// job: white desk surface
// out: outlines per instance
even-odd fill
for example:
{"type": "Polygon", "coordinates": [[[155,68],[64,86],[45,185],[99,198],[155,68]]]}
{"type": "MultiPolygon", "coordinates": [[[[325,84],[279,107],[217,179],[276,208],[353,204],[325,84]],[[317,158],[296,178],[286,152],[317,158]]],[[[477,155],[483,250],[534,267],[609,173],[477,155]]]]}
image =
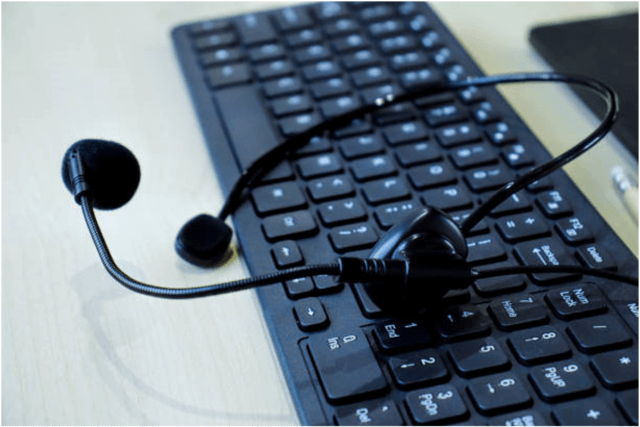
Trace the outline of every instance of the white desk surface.
{"type": "MultiPolygon", "coordinates": [[[[273,3],[176,3],[158,2],[126,3],[4,3],[2,10],[2,424],[125,424],[129,425],[298,424],[253,291],[193,301],[167,301],[133,294],[112,281],[99,262],[79,210],[61,183],[60,158],[72,142],[89,137],[117,140],[129,146],[142,164],[142,180],[135,198],[115,212],[100,212],[98,217],[116,260],[135,278],[163,285],[186,286],[242,277],[247,273],[240,258],[217,271],[203,271],[185,264],[173,251],[174,234],[187,219],[200,212],[218,212],[222,198],[168,34],[171,28],[181,23],[267,8],[273,3]]],[[[532,24],[607,14],[637,8],[637,3],[437,3],[435,7],[487,74],[548,69],[528,44],[527,33],[532,24]]],[[[585,136],[597,123],[585,107],[565,87],[513,86],[504,91],[526,121],[553,153],[585,136]]],[[[608,173],[611,165],[625,161],[612,149],[610,139],[567,168],[600,211],[637,255],[638,229],[612,194],[608,173]]]]}

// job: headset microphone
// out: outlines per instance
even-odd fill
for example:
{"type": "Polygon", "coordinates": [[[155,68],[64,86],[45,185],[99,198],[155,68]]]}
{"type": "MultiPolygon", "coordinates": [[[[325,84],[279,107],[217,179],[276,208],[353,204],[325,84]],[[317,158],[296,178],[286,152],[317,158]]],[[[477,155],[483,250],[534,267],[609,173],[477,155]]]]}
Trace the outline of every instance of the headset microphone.
{"type": "Polygon", "coordinates": [[[431,307],[449,290],[465,288],[476,279],[515,274],[550,273],[566,273],[583,274],[636,285],[639,279],[609,271],[575,266],[519,266],[480,271],[472,269],[467,262],[466,234],[497,205],[519,190],[571,161],[595,145],[610,129],[618,113],[617,98],[614,92],[604,84],[590,79],[553,73],[523,73],[508,75],[470,78],[436,87],[423,88],[401,96],[385,98],[314,127],[284,142],[258,159],[244,171],[229,195],[218,217],[203,214],[194,218],[182,227],[175,243],[175,249],[183,259],[199,266],[213,266],[225,256],[233,231],[223,222],[240,203],[242,192],[274,164],[274,160],[304,144],[313,135],[348,122],[355,117],[371,111],[431,93],[453,90],[474,85],[480,86],[531,81],[560,82],[581,85],[597,93],[607,102],[608,112],[600,125],[582,141],[566,152],[548,161],[501,188],[469,215],[460,227],[447,214],[433,207],[426,207],[414,217],[407,218],[393,227],[378,242],[368,258],[339,257],[333,264],[312,265],[282,270],[266,275],[231,282],[188,288],[166,288],[140,282],[123,273],[113,260],[98,225],[93,209],[116,209],[129,201],[136,191],[140,178],[140,169],[136,158],[127,148],[115,142],[92,139],[79,140],[69,148],[63,157],[62,174],[64,183],[82,209],[85,220],[101,260],[111,276],[130,290],[152,296],[175,299],[204,297],[263,286],[298,278],[320,275],[333,275],[338,281],[363,283],[372,301],[387,312],[404,315],[431,307]]]}

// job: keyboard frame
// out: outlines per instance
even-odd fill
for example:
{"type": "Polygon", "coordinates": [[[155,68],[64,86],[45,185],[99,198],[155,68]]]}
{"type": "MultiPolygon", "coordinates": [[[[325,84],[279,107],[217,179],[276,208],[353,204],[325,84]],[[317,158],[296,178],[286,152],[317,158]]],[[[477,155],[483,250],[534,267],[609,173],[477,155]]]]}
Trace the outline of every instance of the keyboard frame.
{"type": "MultiPolygon", "coordinates": [[[[306,340],[310,335],[327,333],[327,329],[316,332],[303,332],[297,326],[292,313],[293,301],[288,298],[283,286],[271,286],[257,290],[264,317],[301,423],[311,425],[325,425],[334,423],[335,408],[327,402],[306,348],[306,340]]],[[[192,48],[192,40],[188,30],[191,24],[175,27],[171,34],[179,62],[183,71],[211,158],[224,194],[228,195],[240,172],[236,155],[229,141],[216,104],[212,100],[216,94],[206,85],[201,66],[192,48]]],[[[571,202],[575,211],[590,218],[591,228],[596,240],[603,249],[616,254],[623,248],[624,253],[616,258],[625,260],[619,267],[619,272],[637,276],[638,261],[615,234],[564,172],[558,171],[551,175],[555,187],[571,192],[571,202]]],[[[232,216],[239,247],[251,275],[265,274],[275,270],[275,264],[268,254],[272,245],[263,238],[255,239],[256,235],[262,236],[261,224],[250,201],[246,199],[232,216]]],[[[371,343],[375,345],[369,333],[372,326],[386,318],[371,319],[363,315],[352,292],[346,290],[336,294],[322,295],[322,301],[331,317],[330,331],[337,333],[355,328],[366,331],[371,343]]],[[[531,141],[527,148],[538,164],[550,158],[549,154],[495,88],[484,88],[486,98],[504,113],[504,120],[518,128],[519,140],[531,141]]],[[[480,69],[431,8],[424,4],[435,21],[433,25],[445,39],[443,44],[467,55],[457,58],[469,75],[484,75],[480,69]]],[[[617,301],[616,309],[625,316],[625,302],[630,298],[629,285],[588,278],[589,282],[597,283],[608,298],[611,306],[617,301]]],[[[323,253],[322,249],[310,251],[309,247],[324,236],[328,251],[332,249],[326,236],[328,228],[321,228],[320,235],[297,240],[308,264],[324,262],[328,259],[313,254],[323,253]]],[[[486,423],[491,419],[472,411],[470,423],[486,423]]],[[[552,288],[534,285],[528,280],[526,294],[552,288]]],[[[468,304],[481,304],[491,300],[474,295],[468,304]]],[[[465,381],[455,376],[451,383],[463,391],[465,381]]],[[[506,334],[494,326],[492,336],[500,339],[506,334]]],[[[589,357],[574,351],[574,359],[585,362],[589,357]]],[[[461,392],[468,407],[474,407],[467,395],[461,392]]],[[[390,397],[406,393],[393,388],[390,397]]],[[[372,217],[372,208],[367,206],[368,218],[372,217]]],[[[553,324],[562,322],[550,315],[553,324]]],[[[263,11],[254,15],[265,15],[273,11],[263,11]]],[[[369,249],[355,254],[366,256],[369,249]]],[[[404,408],[403,417],[411,421],[404,408]]],[[[258,89],[259,83],[254,80],[253,85],[258,89]]],[[[547,407],[551,404],[536,400],[547,407]]],[[[274,132],[280,132],[274,124],[274,132]]],[[[634,298],[637,304],[637,289],[634,298]]],[[[637,347],[637,337],[633,345],[637,347]]],[[[265,103],[265,112],[269,111],[265,103]]],[[[538,396],[531,390],[532,396],[538,396]]]]}

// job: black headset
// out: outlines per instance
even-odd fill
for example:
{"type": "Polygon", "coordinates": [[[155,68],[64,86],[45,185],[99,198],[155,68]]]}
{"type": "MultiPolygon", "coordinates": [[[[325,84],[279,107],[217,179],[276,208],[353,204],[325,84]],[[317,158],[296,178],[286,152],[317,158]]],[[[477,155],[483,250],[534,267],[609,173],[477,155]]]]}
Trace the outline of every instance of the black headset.
{"type": "Polygon", "coordinates": [[[62,178],[67,188],[81,207],[90,233],[103,264],[113,278],[131,290],[151,296],[176,299],[202,297],[264,286],[297,278],[332,274],[339,282],[362,283],[373,302],[389,313],[410,313],[432,306],[450,289],[464,289],[476,279],[505,275],[548,272],[584,274],[636,285],[639,279],[609,271],[575,266],[518,266],[479,271],[472,269],[466,261],[467,253],[466,234],[498,205],[518,191],[570,162],[599,142],[611,128],[618,114],[618,102],[616,93],[603,83],[588,78],[557,73],[517,73],[493,76],[471,77],[464,80],[430,85],[396,96],[388,96],[317,125],[285,141],[260,157],[245,170],[236,182],[217,217],[203,214],[192,219],[183,226],[176,239],[175,248],[182,259],[202,267],[214,266],[224,258],[233,233],[225,221],[241,203],[243,193],[289,153],[306,144],[312,137],[325,131],[349,124],[353,119],[382,108],[431,94],[476,86],[529,82],[557,82],[580,85],[600,95],[607,104],[607,112],[600,124],[591,134],[572,148],[503,186],[475,210],[458,226],[449,215],[433,207],[427,207],[415,216],[410,216],[391,228],[375,245],[368,258],[338,257],[335,263],[298,267],[237,281],[189,288],[165,288],[139,282],[126,274],[115,264],[97,223],[93,208],[111,210],[126,204],[134,195],[140,179],[140,168],[134,155],[124,146],[115,142],[93,139],[77,141],[65,153],[62,165],[62,178]]]}

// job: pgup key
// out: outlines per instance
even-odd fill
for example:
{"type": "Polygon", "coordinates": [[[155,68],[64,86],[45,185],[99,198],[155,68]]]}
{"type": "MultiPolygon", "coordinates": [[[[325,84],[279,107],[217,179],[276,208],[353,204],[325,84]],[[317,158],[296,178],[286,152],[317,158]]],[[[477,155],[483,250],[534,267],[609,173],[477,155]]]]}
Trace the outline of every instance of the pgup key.
{"type": "Polygon", "coordinates": [[[387,384],[382,371],[366,338],[362,331],[357,330],[349,333],[312,336],[309,340],[308,347],[319,377],[328,400],[334,403],[344,403],[368,395],[387,390],[387,384]]]}

